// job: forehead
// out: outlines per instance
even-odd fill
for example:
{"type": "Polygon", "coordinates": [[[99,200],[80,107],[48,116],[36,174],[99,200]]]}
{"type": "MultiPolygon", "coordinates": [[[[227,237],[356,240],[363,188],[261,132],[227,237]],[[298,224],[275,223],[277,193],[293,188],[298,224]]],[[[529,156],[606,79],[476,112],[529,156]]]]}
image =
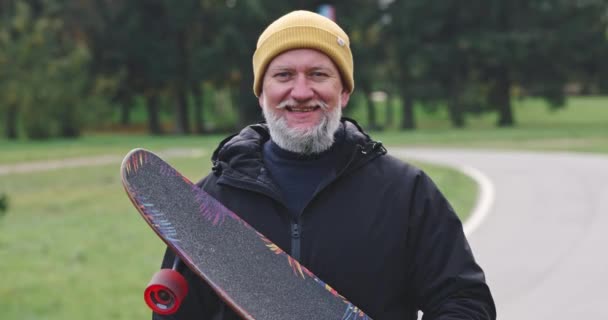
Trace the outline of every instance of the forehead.
{"type": "Polygon", "coordinates": [[[321,52],[313,49],[292,49],[284,52],[276,56],[268,65],[268,69],[273,68],[318,68],[318,67],[331,69],[337,71],[337,68],[333,62],[328,56],[321,52]]]}

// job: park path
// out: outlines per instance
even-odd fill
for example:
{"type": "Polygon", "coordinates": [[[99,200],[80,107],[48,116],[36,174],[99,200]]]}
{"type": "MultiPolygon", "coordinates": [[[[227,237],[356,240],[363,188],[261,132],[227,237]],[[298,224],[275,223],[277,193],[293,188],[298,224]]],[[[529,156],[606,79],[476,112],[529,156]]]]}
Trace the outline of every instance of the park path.
{"type": "Polygon", "coordinates": [[[535,320],[542,319],[608,319],[608,309],[605,304],[608,281],[608,189],[608,156],[587,154],[519,152],[511,151],[449,150],[410,148],[406,149],[395,149],[392,153],[407,157],[454,166],[467,166],[475,168],[489,178],[495,189],[495,199],[489,207],[489,213],[478,228],[468,236],[476,257],[484,269],[496,301],[499,319],[535,320]]]}
{"type": "MultiPolygon", "coordinates": [[[[85,167],[115,164],[120,164],[124,157],[124,155],[101,155],[97,156],[90,156],[69,158],[44,161],[37,161],[14,164],[0,165],[0,176],[4,175],[45,171],[68,168],[85,167]]],[[[205,155],[204,151],[197,149],[189,149],[176,148],[172,149],[167,149],[157,153],[163,158],[184,157],[199,157],[205,155]]]]}
{"type": "MultiPolygon", "coordinates": [[[[608,256],[605,248],[608,243],[608,156],[585,154],[410,148],[389,148],[390,154],[453,166],[481,174],[485,181],[485,204],[476,208],[481,212],[475,228],[468,228],[467,232],[476,257],[484,269],[496,300],[499,319],[535,320],[540,319],[608,319],[608,308],[604,308],[605,289],[608,285],[608,256]]],[[[122,156],[98,156],[12,165],[0,165],[0,175],[31,172],[73,167],[120,163],[122,156]]],[[[203,152],[186,149],[173,149],[159,153],[164,157],[201,156],[203,152]]]]}

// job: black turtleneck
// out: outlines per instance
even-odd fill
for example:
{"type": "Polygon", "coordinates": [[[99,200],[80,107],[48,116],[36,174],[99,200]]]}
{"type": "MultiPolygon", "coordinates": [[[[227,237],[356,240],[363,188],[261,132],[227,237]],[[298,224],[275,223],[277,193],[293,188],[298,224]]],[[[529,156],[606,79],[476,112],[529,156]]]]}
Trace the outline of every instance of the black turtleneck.
{"type": "Polygon", "coordinates": [[[316,193],[321,183],[327,179],[332,179],[336,176],[335,167],[335,161],[337,161],[337,154],[336,150],[342,143],[344,139],[344,127],[340,126],[335,135],[334,144],[327,150],[318,154],[304,155],[295,153],[282,149],[271,140],[269,140],[264,144],[263,153],[263,161],[271,176],[282,192],[283,198],[287,207],[292,215],[296,216],[300,215],[316,193]]]}

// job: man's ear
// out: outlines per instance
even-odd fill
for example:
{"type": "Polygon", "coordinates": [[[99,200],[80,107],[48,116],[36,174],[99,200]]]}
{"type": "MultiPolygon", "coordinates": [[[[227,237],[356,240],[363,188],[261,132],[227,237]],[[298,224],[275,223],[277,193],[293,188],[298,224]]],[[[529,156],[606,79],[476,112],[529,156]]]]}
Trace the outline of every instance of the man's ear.
{"type": "Polygon", "coordinates": [[[261,92],[258,98],[258,100],[260,108],[263,108],[264,102],[264,96],[261,92]]]}
{"type": "Polygon", "coordinates": [[[351,94],[348,90],[344,89],[341,93],[341,107],[344,108],[347,106],[351,94]]]}

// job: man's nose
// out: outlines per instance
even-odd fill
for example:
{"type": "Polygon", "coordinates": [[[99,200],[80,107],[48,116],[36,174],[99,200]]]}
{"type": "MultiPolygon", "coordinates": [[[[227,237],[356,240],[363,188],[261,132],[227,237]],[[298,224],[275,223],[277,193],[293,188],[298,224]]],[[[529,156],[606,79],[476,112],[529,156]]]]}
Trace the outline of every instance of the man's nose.
{"type": "Polygon", "coordinates": [[[306,76],[302,75],[298,75],[295,80],[291,93],[292,98],[298,101],[303,101],[308,100],[313,98],[314,92],[306,76]]]}

